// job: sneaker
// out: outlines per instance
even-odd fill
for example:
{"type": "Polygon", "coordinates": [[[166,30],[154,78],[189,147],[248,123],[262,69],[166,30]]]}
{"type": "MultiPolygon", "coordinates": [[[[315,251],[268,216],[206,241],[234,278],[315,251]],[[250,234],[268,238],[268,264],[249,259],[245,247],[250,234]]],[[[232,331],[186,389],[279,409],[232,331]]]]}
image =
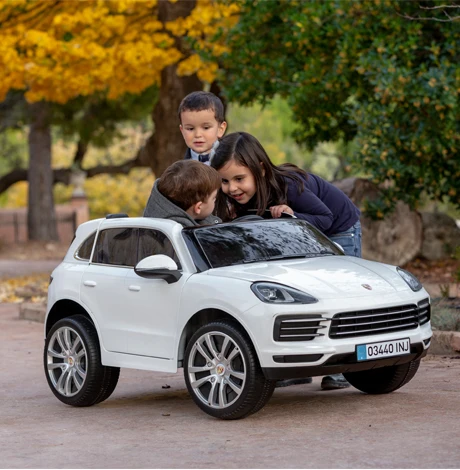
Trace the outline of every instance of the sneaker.
{"type": "Polygon", "coordinates": [[[287,387],[287,386],[303,384],[308,384],[312,383],[312,378],[310,377],[306,377],[308,378],[298,378],[290,379],[278,380],[275,385],[275,388],[287,387]]]}
{"type": "Polygon", "coordinates": [[[321,390],[329,390],[342,389],[350,387],[349,383],[342,374],[334,374],[323,377],[321,384],[321,390]]]}

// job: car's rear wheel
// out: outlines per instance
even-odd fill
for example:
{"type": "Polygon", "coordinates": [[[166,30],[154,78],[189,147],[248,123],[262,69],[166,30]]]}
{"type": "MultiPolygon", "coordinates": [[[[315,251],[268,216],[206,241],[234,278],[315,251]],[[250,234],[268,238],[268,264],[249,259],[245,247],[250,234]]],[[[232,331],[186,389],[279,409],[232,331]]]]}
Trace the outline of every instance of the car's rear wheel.
{"type": "Polygon", "coordinates": [[[45,341],[44,356],[44,365],[46,377],[49,385],[56,397],[65,404],[83,407],[99,403],[108,398],[115,388],[119,377],[119,368],[106,367],[101,364],[99,340],[93,324],[83,315],[77,315],[58,321],[51,329],[45,341]]]}
{"type": "Polygon", "coordinates": [[[364,371],[344,373],[344,376],[352,386],[363,392],[370,394],[384,394],[392,392],[400,388],[406,384],[415,376],[420,364],[420,359],[403,364],[364,371]]]}
{"type": "Polygon", "coordinates": [[[223,419],[240,419],[263,407],[270,398],[271,383],[265,379],[252,343],[244,331],[235,323],[224,321],[216,321],[200,328],[193,336],[189,342],[185,352],[184,371],[185,381],[190,394],[195,402],[200,408],[211,416],[223,419]]]}

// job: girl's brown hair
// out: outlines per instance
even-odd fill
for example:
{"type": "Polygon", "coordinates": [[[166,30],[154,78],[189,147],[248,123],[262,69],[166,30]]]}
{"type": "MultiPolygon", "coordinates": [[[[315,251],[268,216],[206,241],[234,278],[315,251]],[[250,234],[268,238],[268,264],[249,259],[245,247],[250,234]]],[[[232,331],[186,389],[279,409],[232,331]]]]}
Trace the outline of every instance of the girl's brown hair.
{"type": "MultiPolygon", "coordinates": [[[[234,160],[237,164],[247,167],[253,175],[256,183],[255,206],[258,215],[262,215],[265,210],[271,205],[287,204],[287,190],[286,177],[294,180],[298,187],[299,195],[304,189],[304,179],[308,177],[307,173],[295,165],[291,164],[285,164],[278,166],[273,164],[259,141],[252,135],[244,132],[230,133],[221,139],[211,162],[211,166],[217,170],[223,168],[230,160],[234,160]]],[[[243,214],[245,207],[226,195],[220,190],[217,197],[216,206],[216,214],[226,221],[243,214]]]]}

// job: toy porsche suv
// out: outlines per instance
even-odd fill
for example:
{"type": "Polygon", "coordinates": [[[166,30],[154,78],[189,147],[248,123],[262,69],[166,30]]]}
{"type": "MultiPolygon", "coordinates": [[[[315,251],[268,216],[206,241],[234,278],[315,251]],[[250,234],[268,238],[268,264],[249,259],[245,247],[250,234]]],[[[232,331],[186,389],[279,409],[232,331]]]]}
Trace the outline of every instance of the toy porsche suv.
{"type": "Polygon", "coordinates": [[[258,220],[185,228],[170,220],[110,216],[81,224],[62,263],[53,271],[48,293],[48,306],[45,328],[44,369],[49,386],[59,400],[72,406],[90,406],[106,400],[116,387],[121,367],[173,373],[183,367],[186,385],[195,403],[209,415],[224,419],[243,418],[261,409],[272,396],[276,380],[342,373],[353,386],[364,393],[379,394],[393,392],[412,379],[429,347],[431,336],[429,296],[415,277],[403,269],[344,255],[338,246],[305,221],[297,219],[258,220]]]}

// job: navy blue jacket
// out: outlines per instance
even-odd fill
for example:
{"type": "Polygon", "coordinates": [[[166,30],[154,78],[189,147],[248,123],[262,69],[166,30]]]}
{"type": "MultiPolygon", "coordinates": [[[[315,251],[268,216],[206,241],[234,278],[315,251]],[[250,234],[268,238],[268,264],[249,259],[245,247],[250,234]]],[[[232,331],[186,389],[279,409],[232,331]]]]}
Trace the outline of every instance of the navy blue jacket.
{"type": "Polygon", "coordinates": [[[360,215],[360,211],[346,195],[342,191],[320,177],[309,173],[307,179],[303,178],[305,188],[299,195],[297,182],[291,178],[287,177],[285,179],[287,187],[287,205],[293,210],[296,217],[306,220],[327,235],[331,236],[345,231],[354,225],[359,219],[360,215]]]}

